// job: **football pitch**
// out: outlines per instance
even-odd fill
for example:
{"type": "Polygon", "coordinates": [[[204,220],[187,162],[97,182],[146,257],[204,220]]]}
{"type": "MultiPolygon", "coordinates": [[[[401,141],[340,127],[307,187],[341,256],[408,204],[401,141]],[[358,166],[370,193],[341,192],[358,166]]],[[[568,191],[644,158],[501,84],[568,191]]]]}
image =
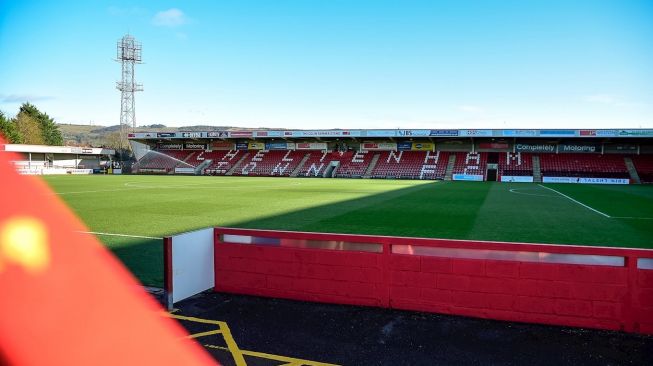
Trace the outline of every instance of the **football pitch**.
{"type": "Polygon", "coordinates": [[[163,281],[161,236],[212,226],[423,237],[641,248],[653,248],[653,186],[639,186],[511,183],[386,180],[179,176],[47,176],[43,179],[80,217],[97,237],[118,256],[145,285],[161,286],[163,281]]]}

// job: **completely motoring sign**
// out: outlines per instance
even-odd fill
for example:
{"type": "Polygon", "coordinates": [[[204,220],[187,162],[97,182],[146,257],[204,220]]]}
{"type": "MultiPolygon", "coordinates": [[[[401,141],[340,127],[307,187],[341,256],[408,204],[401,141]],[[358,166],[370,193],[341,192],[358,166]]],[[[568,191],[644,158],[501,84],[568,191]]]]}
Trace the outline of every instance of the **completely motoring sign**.
{"type": "Polygon", "coordinates": [[[558,153],[601,153],[601,146],[593,144],[558,144],[558,153]]]}
{"type": "Polygon", "coordinates": [[[515,146],[515,152],[523,152],[546,153],[555,153],[557,145],[553,144],[539,143],[540,144],[528,143],[516,143],[515,146]]]}

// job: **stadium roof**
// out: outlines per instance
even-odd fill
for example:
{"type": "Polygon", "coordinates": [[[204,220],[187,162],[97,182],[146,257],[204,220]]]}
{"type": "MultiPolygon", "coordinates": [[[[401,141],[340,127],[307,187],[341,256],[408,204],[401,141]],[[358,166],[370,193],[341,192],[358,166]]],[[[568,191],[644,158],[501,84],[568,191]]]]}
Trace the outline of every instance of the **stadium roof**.
{"type": "Polygon", "coordinates": [[[444,137],[494,137],[509,138],[526,137],[531,138],[535,137],[548,138],[602,138],[621,137],[630,138],[648,138],[653,137],[653,129],[430,129],[402,129],[364,130],[356,129],[348,130],[338,129],[334,130],[235,130],[196,132],[151,132],[131,133],[127,136],[131,139],[152,139],[227,138],[241,139],[246,138],[316,138],[333,137],[356,138],[379,138],[444,137]]]}
{"type": "Polygon", "coordinates": [[[16,144],[7,144],[1,145],[0,143],[0,150],[23,153],[41,153],[64,154],[73,154],[96,155],[115,155],[115,150],[103,148],[80,147],[70,146],[58,146],[38,145],[16,144]]]}

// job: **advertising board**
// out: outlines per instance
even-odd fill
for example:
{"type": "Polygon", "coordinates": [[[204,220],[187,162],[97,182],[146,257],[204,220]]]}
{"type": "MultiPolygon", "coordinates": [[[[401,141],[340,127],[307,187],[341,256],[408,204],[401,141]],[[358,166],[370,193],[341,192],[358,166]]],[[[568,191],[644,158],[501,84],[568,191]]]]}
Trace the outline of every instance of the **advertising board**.
{"type": "Polygon", "coordinates": [[[200,143],[185,143],[184,145],[184,149],[187,150],[206,150],[206,144],[200,143]]]}
{"type": "Polygon", "coordinates": [[[237,143],[236,144],[236,150],[247,150],[248,148],[248,143],[246,142],[239,142],[237,143]]]}
{"type": "Polygon", "coordinates": [[[265,150],[266,146],[266,144],[261,142],[249,142],[248,145],[248,149],[251,150],[265,150]]]}
{"type": "Polygon", "coordinates": [[[459,181],[481,181],[485,180],[483,175],[463,174],[453,174],[452,176],[452,180],[459,181]]]}
{"type": "Polygon", "coordinates": [[[558,144],[558,153],[601,153],[601,146],[593,144],[558,144]]]}
{"type": "Polygon", "coordinates": [[[181,150],[183,146],[181,143],[161,143],[159,144],[158,145],[158,149],[165,150],[181,150]]]}
{"type": "Polygon", "coordinates": [[[506,137],[534,137],[538,136],[538,131],[536,130],[502,130],[502,135],[506,137]]]}
{"type": "Polygon", "coordinates": [[[173,132],[159,132],[161,133],[157,133],[157,137],[162,138],[171,138],[175,137],[175,133],[173,132]]]}
{"type": "Polygon", "coordinates": [[[178,174],[194,174],[194,168],[186,167],[176,167],[174,171],[178,174]]]}
{"type": "Polygon", "coordinates": [[[516,143],[515,146],[515,152],[523,152],[546,153],[556,153],[556,144],[542,144],[520,143],[516,143]]]}
{"type": "Polygon", "coordinates": [[[397,150],[402,151],[408,151],[412,149],[412,142],[398,142],[397,145],[397,150]]]}
{"type": "Polygon", "coordinates": [[[229,142],[218,141],[210,143],[210,146],[212,150],[233,150],[234,148],[234,144],[229,142]]]}
{"type": "Polygon", "coordinates": [[[411,148],[411,150],[416,151],[435,151],[435,144],[430,142],[426,143],[417,142],[413,142],[411,148]]]}
{"type": "Polygon", "coordinates": [[[391,150],[395,150],[397,149],[397,145],[396,143],[384,142],[365,142],[361,144],[361,149],[364,150],[385,150],[383,151],[391,150]]]}
{"type": "Polygon", "coordinates": [[[576,130],[540,130],[539,135],[543,137],[572,137],[576,136],[576,130]]]}
{"type": "MultiPolygon", "coordinates": [[[[289,149],[288,144],[289,143],[283,142],[268,142],[266,143],[265,144],[265,149],[268,150],[284,150],[289,149]]],[[[293,143],[293,147],[294,149],[294,145],[293,143]]]]}
{"type": "Polygon", "coordinates": [[[253,137],[253,132],[251,131],[230,131],[229,134],[230,137],[253,137]]]}
{"type": "Polygon", "coordinates": [[[487,149],[500,150],[504,150],[509,149],[509,144],[507,143],[481,143],[478,145],[480,149],[487,149]]]}
{"type": "Polygon", "coordinates": [[[227,131],[213,131],[211,132],[207,132],[207,137],[212,138],[225,138],[229,137],[229,132],[227,131]]]}
{"type": "Polygon", "coordinates": [[[579,177],[543,177],[542,180],[545,183],[567,183],[590,184],[630,184],[629,179],[611,178],[601,178],[579,177]]]}
{"type": "Polygon", "coordinates": [[[327,143],[315,142],[312,142],[308,143],[296,143],[296,149],[301,150],[326,150],[327,148],[327,143]]]}
{"type": "Polygon", "coordinates": [[[467,130],[460,130],[459,133],[460,136],[479,137],[489,137],[493,136],[493,131],[491,130],[482,130],[471,129],[467,130]]]}
{"type": "Polygon", "coordinates": [[[535,180],[533,180],[533,176],[501,176],[500,182],[517,182],[522,183],[520,182],[527,183],[531,183],[535,180]]]}
{"type": "Polygon", "coordinates": [[[460,135],[458,130],[430,130],[429,135],[429,136],[442,137],[451,137],[460,135]]]}

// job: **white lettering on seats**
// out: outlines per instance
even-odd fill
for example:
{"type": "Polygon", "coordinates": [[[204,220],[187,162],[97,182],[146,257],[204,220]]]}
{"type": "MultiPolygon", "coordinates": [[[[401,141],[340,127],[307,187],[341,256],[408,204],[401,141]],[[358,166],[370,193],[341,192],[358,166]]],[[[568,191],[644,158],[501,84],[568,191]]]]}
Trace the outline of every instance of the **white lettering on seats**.
{"type": "Polygon", "coordinates": [[[283,157],[281,161],[284,162],[292,162],[293,160],[293,158],[290,158],[289,155],[290,155],[292,151],[290,150],[288,150],[284,157],[283,157]]]}
{"type": "Polygon", "coordinates": [[[364,158],[367,153],[367,151],[357,151],[353,156],[351,162],[354,163],[360,163],[364,162],[364,158]]]}
{"type": "Polygon", "coordinates": [[[390,151],[387,161],[387,163],[390,163],[390,159],[392,158],[394,159],[396,163],[400,163],[403,153],[403,151],[400,151],[398,156],[397,154],[396,156],[396,151],[390,151]]]}
{"type": "Polygon", "coordinates": [[[436,152],[435,155],[431,155],[431,151],[427,151],[427,153],[424,160],[424,164],[428,164],[429,159],[430,160],[433,160],[433,163],[436,164],[438,163],[439,157],[439,151],[436,152]]]}
{"type": "MultiPolygon", "coordinates": [[[[272,169],[271,175],[273,175],[276,173],[280,174],[278,175],[283,175],[283,174],[286,170],[289,167],[290,163],[287,163],[282,167],[283,162],[282,164],[281,162],[277,164],[273,170],[272,169]]],[[[292,162],[292,159],[291,160],[292,162]]]]}
{"type": "Polygon", "coordinates": [[[264,156],[267,151],[268,150],[261,150],[257,152],[251,160],[253,162],[260,162],[262,161],[264,156]]]}
{"type": "Polygon", "coordinates": [[[229,150],[221,160],[224,161],[229,161],[233,159],[238,153],[238,150],[229,150]]]}
{"type": "Polygon", "coordinates": [[[320,172],[324,166],[326,164],[322,163],[320,164],[318,168],[314,162],[309,168],[306,174],[307,176],[311,174],[311,172],[315,172],[314,173],[313,175],[317,177],[320,172]]]}

